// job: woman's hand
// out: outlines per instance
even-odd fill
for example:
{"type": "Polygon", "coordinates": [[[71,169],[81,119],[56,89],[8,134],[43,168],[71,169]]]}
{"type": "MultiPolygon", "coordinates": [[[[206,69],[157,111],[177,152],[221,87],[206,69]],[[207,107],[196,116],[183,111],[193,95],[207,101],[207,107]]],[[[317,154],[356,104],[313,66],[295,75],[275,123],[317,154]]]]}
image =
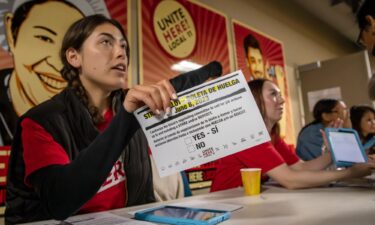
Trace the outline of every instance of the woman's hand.
{"type": "Polygon", "coordinates": [[[350,171],[350,177],[354,178],[357,177],[362,177],[366,176],[371,175],[375,168],[375,164],[372,162],[370,162],[366,163],[356,163],[351,167],[347,169],[350,171]]]}
{"type": "Polygon", "coordinates": [[[129,90],[124,101],[123,105],[126,111],[130,113],[134,112],[134,111],[142,106],[147,105],[154,114],[159,115],[164,112],[169,113],[171,109],[170,108],[170,103],[171,99],[177,99],[177,96],[173,87],[168,80],[163,80],[155,84],[149,85],[138,85],[130,89],[129,90]]]}
{"type": "Polygon", "coordinates": [[[375,163],[375,155],[367,155],[368,159],[368,162],[373,163],[375,163]]]}
{"type": "MultiPolygon", "coordinates": [[[[336,120],[332,121],[328,124],[328,127],[333,128],[342,128],[343,126],[344,121],[342,119],[338,118],[336,120]]],[[[329,146],[326,134],[324,130],[322,129],[320,129],[320,132],[322,136],[323,140],[323,145],[322,150],[323,148],[325,149],[329,149],[329,146]]]]}
{"type": "Polygon", "coordinates": [[[343,120],[339,118],[336,119],[330,122],[327,126],[327,127],[334,128],[342,128],[344,124],[344,120],[343,120]]]}
{"type": "Polygon", "coordinates": [[[323,152],[323,150],[327,152],[330,152],[330,148],[329,146],[327,137],[325,131],[322,129],[320,129],[320,132],[323,139],[323,143],[322,150],[323,152]]]}

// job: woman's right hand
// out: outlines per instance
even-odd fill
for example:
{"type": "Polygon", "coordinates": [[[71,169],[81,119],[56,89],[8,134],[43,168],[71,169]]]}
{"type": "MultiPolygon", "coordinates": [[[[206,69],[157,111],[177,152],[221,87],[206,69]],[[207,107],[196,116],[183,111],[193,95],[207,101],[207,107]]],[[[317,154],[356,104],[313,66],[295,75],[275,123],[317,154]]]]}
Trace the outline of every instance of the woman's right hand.
{"type": "Polygon", "coordinates": [[[123,105],[126,111],[130,113],[134,112],[137,109],[145,105],[149,107],[151,111],[157,115],[161,114],[163,112],[169,113],[171,109],[170,110],[170,105],[171,99],[176,99],[177,97],[176,93],[174,89],[169,80],[163,80],[155,84],[149,85],[138,85],[130,89],[129,90],[124,101],[123,105]]]}

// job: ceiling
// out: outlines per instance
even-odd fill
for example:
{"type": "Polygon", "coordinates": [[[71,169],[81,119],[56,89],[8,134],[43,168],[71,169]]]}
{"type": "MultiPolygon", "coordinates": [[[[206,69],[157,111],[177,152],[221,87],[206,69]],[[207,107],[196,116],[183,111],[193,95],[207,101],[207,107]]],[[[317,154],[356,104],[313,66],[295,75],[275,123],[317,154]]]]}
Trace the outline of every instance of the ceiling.
{"type": "Polygon", "coordinates": [[[292,0],[308,11],[323,22],[335,29],[345,37],[349,39],[354,42],[356,42],[359,30],[356,23],[354,14],[353,14],[350,6],[343,0],[292,0]],[[334,5],[330,4],[334,1],[334,5]]]}

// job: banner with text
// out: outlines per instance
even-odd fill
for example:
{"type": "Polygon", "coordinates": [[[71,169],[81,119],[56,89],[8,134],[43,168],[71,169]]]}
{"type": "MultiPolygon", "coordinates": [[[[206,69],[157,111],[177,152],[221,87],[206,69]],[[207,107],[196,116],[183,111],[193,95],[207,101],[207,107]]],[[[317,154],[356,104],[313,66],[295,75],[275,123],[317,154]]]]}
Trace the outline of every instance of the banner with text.
{"type": "Polygon", "coordinates": [[[209,162],[265,142],[270,140],[270,138],[258,108],[245,79],[241,71],[235,72],[184,91],[178,94],[178,99],[171,102],[172,111],[170,115],[159,116],[155,115],[146,107],[139,109],[134,113],[140,124],[146,136],[161,177],[165,176],[209,162]]]}
{"type": "Polygon", "coordinates": [[[223,67],[223,74],[231,72],[228,36],[225,16],[199,3],[185,0],[139,0],[139,8],[140,34],[141,40],[139,43],[140,55],[140,79],[141,83],[154,83],[164,79],[168,79],[178,74],[196,69],[203,65],[215,60],[220,62],[223,67]]]}

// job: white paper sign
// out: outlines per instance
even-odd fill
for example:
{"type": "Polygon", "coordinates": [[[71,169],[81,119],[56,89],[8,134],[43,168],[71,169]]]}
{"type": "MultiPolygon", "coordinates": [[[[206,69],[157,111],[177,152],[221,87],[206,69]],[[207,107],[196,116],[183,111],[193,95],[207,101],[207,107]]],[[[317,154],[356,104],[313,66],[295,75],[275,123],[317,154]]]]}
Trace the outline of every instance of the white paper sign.
{"type": "Polygon", "coordinates": [[[156,223],[152,223],[144,221],[138,221],[136,220],[123,217],[111,213],[105,212],[100,212],[98,213],[94,213],[78,215],[70,217],[67,219],[63,221],[52,220],[36,222],[32,223],[34,225],[152,225],[156,223]]]}
{"type": "Polygon", "coordinates": [[[140,108],[134,113],[145,133],[161,178],[162,177],[212,161],[262,143],[270,140],[270,138],[258,108],[245,79],[241,71],[237,71],[179,93],[178,94],[178,100],[171,102],[172,113],[168,116],[166,115],[162,118],[156,116],[146,107],[140,108]]]}
{"type": "Polygon", "coordinates": [[[341,90],[341,88],[339,87],[332,87],[334,88],[329,88],[320,90],[312,91],[308,92],[307,94],[309,109],[310,112],[313,112],[313,109],[316,103],[320,100],[325,98],[342,99],[341,90]]]}

